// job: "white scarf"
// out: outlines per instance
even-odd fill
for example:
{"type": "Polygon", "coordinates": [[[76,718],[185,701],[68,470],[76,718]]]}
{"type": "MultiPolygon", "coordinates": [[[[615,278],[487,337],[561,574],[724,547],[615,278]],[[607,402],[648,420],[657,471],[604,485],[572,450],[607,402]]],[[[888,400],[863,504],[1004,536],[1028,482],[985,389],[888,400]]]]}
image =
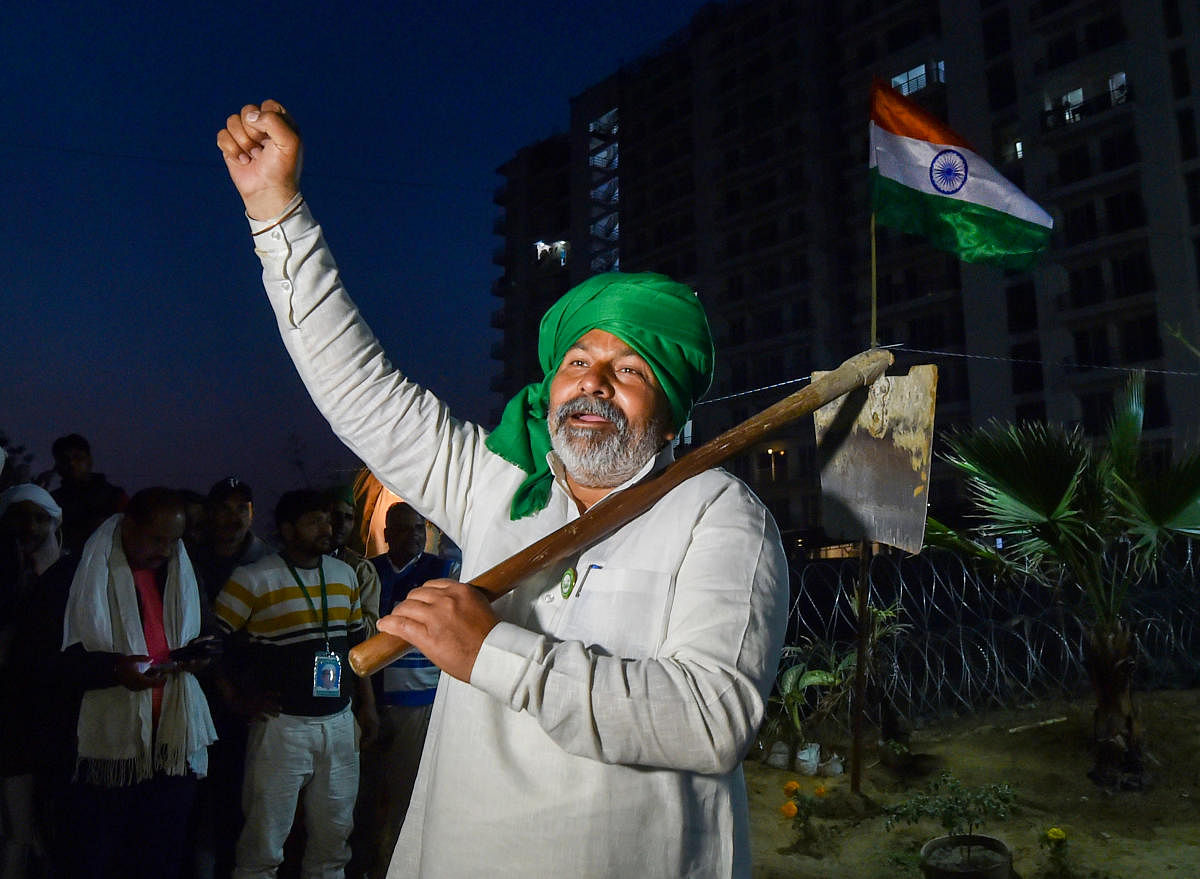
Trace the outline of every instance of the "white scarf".
{"type": "MultiPolygon", "coordinates": [[[[181,671],[167,675],[156,737],[153,730],[151,689],[132,691],[120,685],[85,692],[79,716],[77,770],[84,768],[84,781],[108,787],[127,785],[151,778],[156,771],[181,776],[189,769],[202,778],[207,772],[207,746],[217,739],[207,701],[195,676],[181,671]]],[[[63,650],[78,642],[88,651],[136,655],[147,654],[135,583],[121,543],[121,513],[107,519],[86,542],[71,586],[66,611],[63,650]]],[[[163,610],[165,636],[171,650],[184,645],[200,633],[200,595],[195,575],[181,541],[168,564],[163,610]]]]}

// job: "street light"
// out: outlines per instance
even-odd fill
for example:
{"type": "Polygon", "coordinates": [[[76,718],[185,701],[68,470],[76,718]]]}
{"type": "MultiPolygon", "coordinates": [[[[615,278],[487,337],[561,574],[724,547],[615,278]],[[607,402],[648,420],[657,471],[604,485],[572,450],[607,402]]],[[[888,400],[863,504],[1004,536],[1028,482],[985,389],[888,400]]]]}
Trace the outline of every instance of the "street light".
{"type": "Polygon", "coordinates": [[[774,483],[776,479],[776,456],[783,456],[786,452],[782,449],[767,448],[767,452],[770,461],[771,479],[774,483]]]}

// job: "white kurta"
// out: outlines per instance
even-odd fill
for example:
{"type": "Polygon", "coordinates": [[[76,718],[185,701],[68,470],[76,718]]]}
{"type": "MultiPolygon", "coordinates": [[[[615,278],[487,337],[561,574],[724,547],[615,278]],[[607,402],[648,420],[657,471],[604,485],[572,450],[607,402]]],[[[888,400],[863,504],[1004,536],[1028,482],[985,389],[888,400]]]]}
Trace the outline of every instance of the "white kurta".
{"type": "MultiPolygon", "coordinates": [[[[777,667],[788,607],[786,563],[775,522],[745,484],[715,469],[686,481],[639,518],[573,559],[531,577],[493,606],[503,621],[488,635],[467,684],[442,675],[415,791],[388,877],[615,877],[749,876],[748,806],[740,764],[754,737],[777,667]],[[570,598],[563,598],[558,579],[569,565],[580,574],[570,598]]],[[[485,430],[453,419],[438,398],[407,380],[391,365],[345,293],[319,228],[305,208],[255,240],[283,338],[313,398],[340,437],[385,484],[436,523],[462,548],[464,580],[487,569],[579,516],[560,479],[545,510],[513,523],[508,503],[525,474],[484,447],[485,430]]],[[[670,462],[669,447],[632,481],[670,462]]]]}

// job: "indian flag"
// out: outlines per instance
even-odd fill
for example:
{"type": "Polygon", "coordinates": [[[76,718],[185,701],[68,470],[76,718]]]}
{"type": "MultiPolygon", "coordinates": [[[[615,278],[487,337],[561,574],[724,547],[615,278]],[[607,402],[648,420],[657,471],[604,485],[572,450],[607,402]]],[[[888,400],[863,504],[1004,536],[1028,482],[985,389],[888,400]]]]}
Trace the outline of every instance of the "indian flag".
{"type": "Polygon", "coordinates": [[[935,247],[952,252],[967,262],[987,262],[1013,269],[1027,269],[1047,246],[1053,224],[1051,216],[973,151],[966,141],[926,110],[876,80],[872,88],[870,131],[870,169],[873,207],[877,222],[928,238],[935,247]]]}

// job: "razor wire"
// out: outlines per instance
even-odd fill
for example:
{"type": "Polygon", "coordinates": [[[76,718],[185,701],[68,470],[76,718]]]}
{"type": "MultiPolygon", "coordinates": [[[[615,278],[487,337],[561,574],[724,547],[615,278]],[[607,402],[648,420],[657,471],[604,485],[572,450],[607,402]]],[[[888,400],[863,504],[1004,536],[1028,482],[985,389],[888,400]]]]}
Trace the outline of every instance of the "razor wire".
{"type": "MultiPolygon", "coordinates": [[[[1029,576],[1000,578],[949,551],[929,549],[917,556],[877,554],[869,565],[869,603],[875,609],[894,608],[898,632],[876,643],[871,674],[875,704],[866,706],[873,722],[878,722],[883,702],[911,721],[1024,704],[1050,698],[1079,696],[1089,685],[1084,656],[1088,618],[1086,608],[1066,583],[1053,589],[1029,576]]],[[[1125,618],[1136,638],[1137,664],[1135,686],[1143,690],[1197,685],[1200,678],[1200,558],[1188,545],[1186,556],[1160,567],[1155,576],[1130,593],[1125,618]]],[[[807,661],[807,657],[835,657],[856,650],[856,595],[860,573],[859,559],[807,561],[791,569],[786,664],[807,661]]],[[[767,716],[787,723],[784,706],[776,700],[767,716]]]]}

